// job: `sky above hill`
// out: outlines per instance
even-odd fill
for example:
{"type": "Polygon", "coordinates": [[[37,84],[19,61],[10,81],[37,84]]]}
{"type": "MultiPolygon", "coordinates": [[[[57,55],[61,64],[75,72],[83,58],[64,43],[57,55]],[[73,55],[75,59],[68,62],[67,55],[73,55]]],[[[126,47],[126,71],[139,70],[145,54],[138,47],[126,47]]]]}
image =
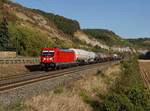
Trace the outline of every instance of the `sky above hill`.
{"type": "Polygon", "coordinates": [[[73,19],[77,20],[80,22],[81,28],[97,28],[108,29],[112,30],[124,38],[143,37],[150,37],[150,0],[11,0],[22,4],[23,5],[27,7],[39,9],[43,10],[47,12],[51,12],[57,14],[73,19]]]}

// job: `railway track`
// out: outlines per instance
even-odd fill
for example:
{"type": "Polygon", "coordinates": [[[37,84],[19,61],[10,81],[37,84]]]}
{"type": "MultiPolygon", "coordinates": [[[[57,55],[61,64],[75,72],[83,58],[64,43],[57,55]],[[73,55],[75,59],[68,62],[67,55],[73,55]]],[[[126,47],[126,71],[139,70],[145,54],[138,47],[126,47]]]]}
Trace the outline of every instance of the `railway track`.
{"type": "Polygon", "coordinates": [[[114,63],[115,62],[108,62],[104,63],[101,63],[89,65],[75,67],[67,69],[60,70],[56,71],[44,72],[31,72],[33,73],[23,75],[17,76],[16,75],[11,77],[12,76],[5,78],[7,77],[0,79],[0,93],[2,93],[6,91],[8,91],[12,89],[18,88],[26,85],[38,82],[46,80],[53,78],[60,77],[60,76],[69,75],[69,74],[79,72],[87,69],[91,69],[100,65],[105,66],[104,68],[109,66],[110,65],[114,63]]]}

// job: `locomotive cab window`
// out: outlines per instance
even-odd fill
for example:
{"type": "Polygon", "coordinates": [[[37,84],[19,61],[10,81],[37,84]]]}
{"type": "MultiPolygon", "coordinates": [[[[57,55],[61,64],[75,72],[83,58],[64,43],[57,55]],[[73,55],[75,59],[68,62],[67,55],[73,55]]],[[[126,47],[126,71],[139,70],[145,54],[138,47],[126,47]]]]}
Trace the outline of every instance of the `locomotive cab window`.
{"type": "Polygon", "coordinates": [[[42,54],[42,56],[49,56],[53,57],[54,55],[54,51],[43,51],[42,54]]]}

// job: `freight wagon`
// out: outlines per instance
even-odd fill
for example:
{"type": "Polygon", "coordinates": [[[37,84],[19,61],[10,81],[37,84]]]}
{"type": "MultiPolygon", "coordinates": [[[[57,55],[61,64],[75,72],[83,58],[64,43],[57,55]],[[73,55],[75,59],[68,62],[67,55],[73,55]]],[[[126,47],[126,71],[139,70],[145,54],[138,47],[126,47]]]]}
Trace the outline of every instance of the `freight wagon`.
{"type": "Polygon", "coordinates": [[[76,49],[70,48],[72,49],[68,49],[74,51],[76,57],[76,61],[80,63],[87,63],[94,62],[95,58],[96,58],[96,54],[93,52],[86,51],[81,49],[76,49]]]}

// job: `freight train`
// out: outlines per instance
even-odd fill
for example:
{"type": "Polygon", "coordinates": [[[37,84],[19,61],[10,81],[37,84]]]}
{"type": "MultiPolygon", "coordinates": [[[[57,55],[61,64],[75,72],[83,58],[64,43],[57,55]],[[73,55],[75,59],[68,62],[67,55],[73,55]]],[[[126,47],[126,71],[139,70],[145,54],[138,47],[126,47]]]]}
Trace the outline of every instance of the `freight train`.
{"type": "Polygon", "coordinates": [[[76,49],[72,48],[68,49],[52,48],[42,48],[41,50],[41,54],[40,58],[41,66],[42,69],[46,69],[47,70],[49,68],[55,69],[58,68],[74,66],[89,64],[96,63],[105,62],[107,61],[118,60],[122,58],[116,54],[99,53],[97,53],[93,52],[80,49],[76,49]]]}

